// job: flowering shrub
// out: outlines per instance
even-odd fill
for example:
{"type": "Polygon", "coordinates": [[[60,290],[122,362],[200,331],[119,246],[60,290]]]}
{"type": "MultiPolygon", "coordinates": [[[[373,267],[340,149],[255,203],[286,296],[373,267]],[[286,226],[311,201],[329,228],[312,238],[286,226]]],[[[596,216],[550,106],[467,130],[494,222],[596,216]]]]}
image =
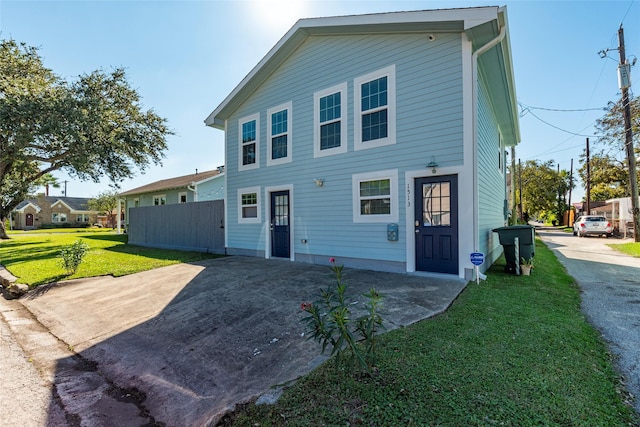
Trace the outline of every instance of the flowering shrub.
{"type": "Polygon", "coordinates": [[[375,364],[375,340],[376,334],[383,324],[383,320],[379,313],[382,297],[373,287],[365,296],[369,300],[365,304],[367,313],[354,321],[351,316],[350,304],[345,295],[347,287],[342,278],[343,265],[338,265],[334,257],[329,259],[331,264],[330,268],[336,276],[336,285],[320,292],[320,299],[314,303],[303,302],[300,308],[309,315],[302,320],[307,324],[309,336],[322,344],[322,353],[324,353],[327,347],[331,345],[331,356],[336,356],[336,363],[346,362],[351,367],[358,367],[370,374],[372,368],[375,364]],[[357,344],[358,338],[363,340],[364,346],[364,352],[357,344]]]}
{"type": "Polygon", "coordinates": [[[70,245],[63,248],[60,253],[59,257],[61,258],[61,265],[66,271],[68,275],[74,274],[77,270],[83,259],[89,249],[88,245],[84,242],[82,240],[78,239],[70,245]]]}

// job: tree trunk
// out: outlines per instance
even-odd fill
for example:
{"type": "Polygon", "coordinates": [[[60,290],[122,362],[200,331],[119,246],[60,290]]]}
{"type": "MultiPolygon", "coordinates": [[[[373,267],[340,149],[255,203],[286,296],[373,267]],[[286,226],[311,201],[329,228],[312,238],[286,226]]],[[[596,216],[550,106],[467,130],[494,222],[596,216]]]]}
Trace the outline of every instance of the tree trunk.
{"type": "Polygon", "coordinates": [[[6,239],[10,239],[6,232],[5,225],[6,217],[0,217],[0,240],[6,239]]]}

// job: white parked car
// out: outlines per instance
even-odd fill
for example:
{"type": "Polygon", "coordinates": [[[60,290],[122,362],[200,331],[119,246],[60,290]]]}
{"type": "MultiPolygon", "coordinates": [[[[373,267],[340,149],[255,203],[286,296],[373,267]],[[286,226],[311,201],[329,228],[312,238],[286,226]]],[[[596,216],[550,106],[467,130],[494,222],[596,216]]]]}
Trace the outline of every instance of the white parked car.
{"type": "Polygon", "coordinates": [[[612,227],[610,222],[605,217],[596,215],[586,215],[578,217],[573,226],[573,235],[576,236],[583,237],[589,235],[595,235],[609,237],[612,235],[612,227]]]}

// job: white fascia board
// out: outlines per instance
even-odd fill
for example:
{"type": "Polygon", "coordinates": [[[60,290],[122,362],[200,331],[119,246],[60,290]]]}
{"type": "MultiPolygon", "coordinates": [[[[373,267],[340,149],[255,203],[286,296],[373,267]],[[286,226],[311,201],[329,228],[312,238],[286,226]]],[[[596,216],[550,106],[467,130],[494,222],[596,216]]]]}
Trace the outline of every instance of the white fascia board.
{"type": "Polygon", "coordinates": [[[40,207],[30,202],[29,201],[26,205],[19,209],[15,209],[14,212],[17,212],[24,213],[24,211],[27,207],[31,206],[37,213],[40,213],[41,209],[40,207]]]}
{"type": "MultiPolygon", "coordinates": [[[[392,26],[386,31],[402,31],[396,26],[401,25],[439,23],[462,23],[465,30],[498,18],[499,7],[485,7],[398,12],[300,19],[293,26],[232,91],[212,113],[203,121],[207,125],[224,131],[226,117],[219,117],[223,112],[246,87],[261,73],[270,74],[272,68],[276,67],[281,62],[276,59],[280,57],[285,58],[299,46],[309,35],[322,34],[326,35],[339,34],[355,34],[363,32],[369,33],[377,31],[384,32],[385,26],[392,26]]],[[[410,27],[406,31],[412,30],[416,28],[410,27]]]]}

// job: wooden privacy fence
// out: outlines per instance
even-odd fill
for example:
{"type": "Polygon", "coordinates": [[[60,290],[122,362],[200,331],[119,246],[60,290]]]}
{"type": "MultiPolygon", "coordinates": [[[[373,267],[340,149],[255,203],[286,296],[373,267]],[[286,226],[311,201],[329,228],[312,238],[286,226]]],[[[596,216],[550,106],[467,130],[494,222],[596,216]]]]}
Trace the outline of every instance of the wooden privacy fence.
{"type": "Polygon", "coordinates": [[[180,204],[129,208],[129,221],[127,229],[130,244],[150,247],[225,254],[224,229],[224,200],[180,204]]]}

